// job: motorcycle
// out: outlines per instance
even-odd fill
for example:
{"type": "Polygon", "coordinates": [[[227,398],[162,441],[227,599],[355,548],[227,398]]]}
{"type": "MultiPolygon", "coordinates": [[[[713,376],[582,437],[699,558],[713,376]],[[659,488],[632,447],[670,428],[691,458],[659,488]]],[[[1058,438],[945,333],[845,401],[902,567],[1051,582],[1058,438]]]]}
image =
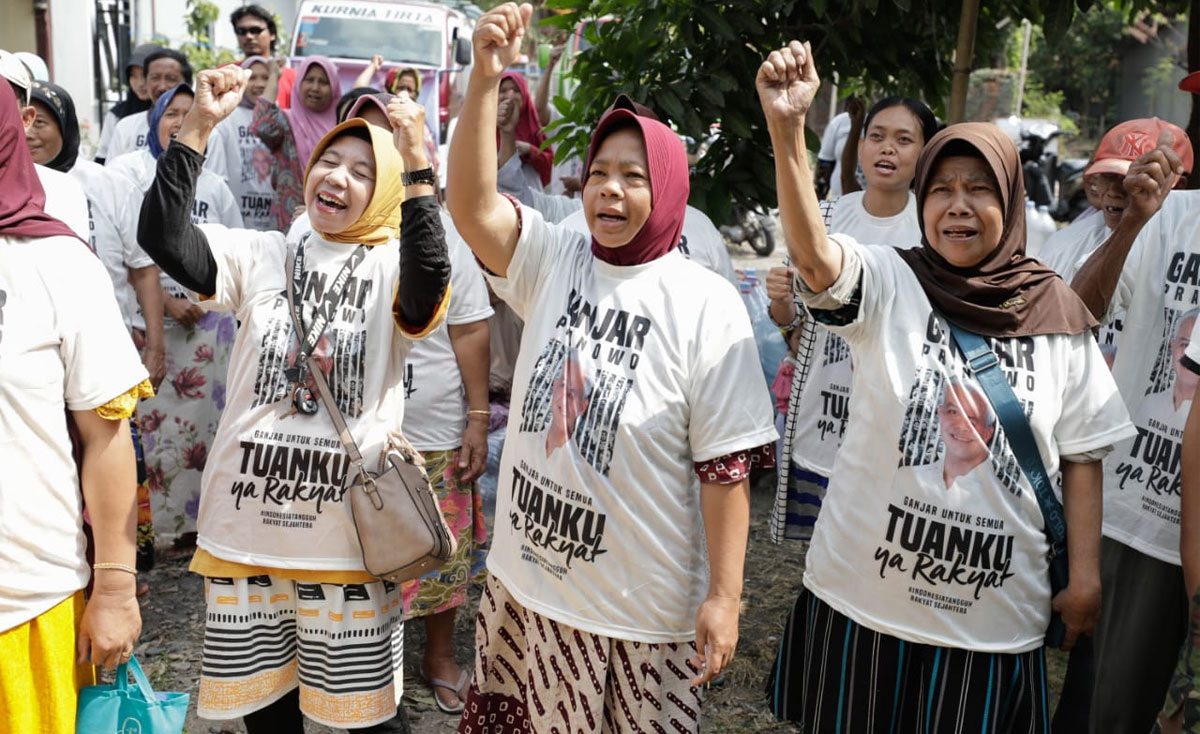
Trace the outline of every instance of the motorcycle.
{"type": "MultiPolygon", "coordinates": [[[[758,255],[767,256],[775,250],[775,242],[772,218],[756,208],[749,208],[734,200],[731,205],[730,217],[727,223],[718,225],[718,229],[728,244],[736,246],[746,244],[758,255]]],[[[703,156],[716,138],[717,130],[715,125],[707,139],[699,140],[689,137],[682,138],[688,156],[689,172],[694,173],[696,164],[703,156]]]]}
{"type": "Polygon", "coordinates": [[[1019,151],[1022,164],[1027,198],[1039,207],[1045,206],[1056,221],[1071,222],[1089,206],[1083,184],[1083,172],[1089,162],[1085,159],[1069,159],[1061,160],[1051,146],[1052,141],[1066,134],[1053,123],[1046,121],[1030,121],[1021,123],[1019,151]]]}
{"type": "Polygon", "coordinates": [[[775,245],[772,219],[762,212],[746,207],[734,202],[731,209],[731,223],[719,225],[718,229],[727,241],[734,246],[744,244],[749,245],[754,252],[761,256],[768,256],[774,251],[775,245]]]}

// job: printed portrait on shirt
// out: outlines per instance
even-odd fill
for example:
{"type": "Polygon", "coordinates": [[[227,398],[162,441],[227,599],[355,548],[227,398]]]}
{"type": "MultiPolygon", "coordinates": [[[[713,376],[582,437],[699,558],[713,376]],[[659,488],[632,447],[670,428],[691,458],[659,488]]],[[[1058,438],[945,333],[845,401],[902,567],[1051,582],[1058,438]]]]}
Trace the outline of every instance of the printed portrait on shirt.
{"type": "Polygon", "coordinates": [[[1150,375],[1146,396],[1161,396],[1164,401],[1169,393],[1173,410],[1179,413],[1192,398],[1199,378],[1189,370],[1182,366],[1182,360],[1190,342],[1190,336],[1200,309],[1182,310],[1167,308],[1164,312],[1164,338],[1150,375]]]}
{"type": "MultiPolygon", "coordinates": [[[[366,299],[372,290],[372,281],[350,276],[335,313],[335,317],[319,340],[309,359],[309,368],[319,368],[325,376],[335,403],[344,415],[357,418],[362,415],[364,408],[363,388],[367,353],[366,328],[357,326],[365,320],[362,315],[366,299]]],[[[295,362],[299,347],[299,339],[295,334],[285,295],[279,294],[264,317],[254,390],[254,407],[283,400],[289,407],[293,386],[285,372],[295,362]]],[[[305,271],[303,279],[305,327],[312,323],[314,310],[313,303],[325,297],[326,278],[313,275],[314,271],[305,271]]],[[[305,383],[316,395],[316,387],[310,372],[305,383]]]]}
{"type": "Polygon", "coordinates": [[[574,437],[577,420],[586,409],[592,388],[591,381],[584,375],[577,351],[570,350],[562,362],[558,374],[552,382],[551,397],[551,417],[546,439],[546,454],[548,458],[553,451],[560,448],[574,437]]]}
{"type": "Polygon", "coordinates": [[[608,475],[617,433],[626,398],[632,386],[632,379],[603,369],[595,369],[582,351],[567,346],[562,340],[555,338],[549,341],[537,359],[523,403],[522,420],[518,430],[522,432],[546,433],[545,450],[548,458],[559,451],[576,450],[585,462],[602,475],[608,475]]]}
{"type": "Polygon", "coordinates": [[[967,475],[990,457],[989,445],[996,433],[996,417],[986,396],[981,390],[959,380],[951,380],[947,385],[937,413],[943,453],[943,476],[946,487],[950,488],[958,477],[967,475]]]}
{"type": "Polygon", "coordinates": [[[258,183],[263,184],[268,183],[271,171],[271,159],[270,154],[266,148],[260,147],[256,147],[252,152],[251,159],[251,163],[253,171],[253,179],[258,183]]]}
{"type": "Polygon", "coordinates": [[[921,368],[914,381],[899,442],[900,467],[927,468],[940,467],[944,488],[949,489],[984,466],[1015,496],[1020,496],[1020,466],[1003,440],[1003,432],[993,408],[981,387],[964,377],[950,376],[938,370],[921,368]]]}

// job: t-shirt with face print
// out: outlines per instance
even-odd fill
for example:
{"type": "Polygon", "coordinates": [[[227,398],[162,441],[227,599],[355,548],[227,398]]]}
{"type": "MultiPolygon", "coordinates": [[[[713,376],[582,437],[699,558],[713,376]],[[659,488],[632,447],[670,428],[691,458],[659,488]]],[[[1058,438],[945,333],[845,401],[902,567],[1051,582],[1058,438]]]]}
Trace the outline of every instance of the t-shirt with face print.
{"type": "MultiPolygon", "coordinates": [[[[1041,646],[1051,610],[1043,513],[983,389],[967,369],[943,318],[935,312],[913,272],[892,247],[861,245],[845,235],[831,236],[843,249],[842,277],[823,294],[804,296],[815,317],[849,344],[854,362],[853,405],[806,562],[804,585],[833,608],[864,626],[911,642],[1015,654],[1041,646]],[[858,308],[827,303],[830,293],[852,294],[857,288],[862,297],[858,308]]],[[[990,339],[1000,366],[1027,415],[1045,468],[1052,478],[1059,474],[1061,458],[1103,448],[1133,433],[1127,413],[1091,333],[990,339]]]]}
{"type": "Polygon", "coordinates": [[[242,214],[244,224],[247,228],[263,231],[274,229],[276,222],[271,213],[271,204],[274,197],[271,175],[273,158],[267,146],[249,130],[254,117],[253,109],[239,106],[227,118],[217,125],[215,139],[209,141],[209,151],[213,152],[220,148],[225,160],[225,177],[242,214]]]}
{"type": "Polygon", "coordinates": [[[596,259],[585,236],[545,221],[538,212],[522,206],[522,230],[505,278],[488,276],[493,289],[525,323],[513,381],[512,409],[500,467],[495,528],[487,566],[521,603],[543,615],[588,632],[641,642],[681,642],[694,639],[695,613],[707,592],[708,575],[700,503],[701,488],[692,463],[758,447],[776,440],[771,406],[747,312],[732,284],[674,251],[649,263],[620,268],[596,259]]]}
{"type": "MultiPolygon", "coordinates": [[[[296,412],[293,400],[295,385],[287,370],[296,364],[299,339],[294,330],[287,294],[294,284],[287,266],[287,253],[297,248],[281,233],[231,229],[216,225],[201,225],[217,266],[216,290],[210,299],[194,299],[204,309],[233,313],[239,321],[226,382],[226,406],[205,467],[197,522],[198,546],[221,560],[273,568],[342,571],[363,569],[362,553],[344,489],[351,466],[331,418],[323,403],[312,416],[296,412]]],[[[310,368],[323,370],[333,398],[371,471],[377,471],[380,454],[404,421],[403,368],[412,340],[423,336],[398,329],[392,310],[399,272],[399,240],[366,248],[363,258],[347,279],[333,315],[309,360],[310,368]]],[[[306,328],[355,246],[327,241],[314,231],[304,241],[299,304],[306,328]]],[[[316,394],[311,375],[305,383],[316,394]]]]}
{"type": "Polygon", "coordinates": [[[1147,222],[1132,247],[1120,279],[1130,286],[1118,288],[1108,311],[1125,311],[1121,346],[1112,369],[1138,432],[1134,437],[1119,444],[1105,460],[1104,497],[1104,535],[1161,561],[1179,565],[1182,434],[1198,378],[1182,364],[1200,308],[1200,191],[1171,191],[1160,211],[1147,222]]]}

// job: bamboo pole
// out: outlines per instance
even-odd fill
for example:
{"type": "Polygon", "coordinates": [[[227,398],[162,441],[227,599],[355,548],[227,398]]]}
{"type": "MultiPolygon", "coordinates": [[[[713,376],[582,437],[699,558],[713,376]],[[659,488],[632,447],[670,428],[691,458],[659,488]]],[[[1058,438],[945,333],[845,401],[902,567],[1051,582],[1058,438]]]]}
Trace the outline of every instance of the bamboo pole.
{"type": "Polygon", "coordinates": [[[948,115],[950,123],[962,122],[965,117],[965,109],[973,57],[973,51],[980,5],[980,0],[963,0],[956,51],[954,60],[952,89],[948,115]]]}

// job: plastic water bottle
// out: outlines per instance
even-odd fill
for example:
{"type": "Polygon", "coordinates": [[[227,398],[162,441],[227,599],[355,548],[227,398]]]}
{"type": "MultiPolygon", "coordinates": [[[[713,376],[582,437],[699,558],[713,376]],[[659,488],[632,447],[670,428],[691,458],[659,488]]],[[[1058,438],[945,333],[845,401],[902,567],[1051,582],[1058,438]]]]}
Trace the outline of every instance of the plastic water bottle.
{"type": "Polygon", "coordinates": [[[1057,231],[1057,224],[1051,214],[1047,205],[1041,205],[1037,207],[1042,233],[1042,245],[1057,231]]]}
{"type": "Polygon", "coordinates": [[[1048,236],[1045,231],[1038,208],[1033,201],[1027,199],[1025,207],[1026,241],[1026,253],[1032,257],[1038,257],[1045,240],[1048,236]]]}

